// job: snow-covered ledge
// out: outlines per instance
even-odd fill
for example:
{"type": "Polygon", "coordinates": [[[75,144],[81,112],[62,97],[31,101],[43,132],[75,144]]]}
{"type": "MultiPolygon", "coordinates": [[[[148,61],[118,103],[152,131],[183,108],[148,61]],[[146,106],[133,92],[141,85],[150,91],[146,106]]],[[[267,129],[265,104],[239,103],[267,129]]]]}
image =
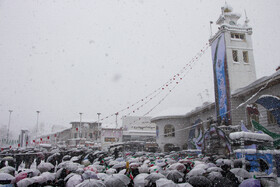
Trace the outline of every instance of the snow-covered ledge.
{"type": "Polygon", "coordinates": [[[273,141],[273,138],[266,134],[255,133],[251,132],[232,132],[234,133],[230,133],[229,137],[233,140],[239,140],[243,139],[244,140],[256,140],[269,141],[273,141]]]}

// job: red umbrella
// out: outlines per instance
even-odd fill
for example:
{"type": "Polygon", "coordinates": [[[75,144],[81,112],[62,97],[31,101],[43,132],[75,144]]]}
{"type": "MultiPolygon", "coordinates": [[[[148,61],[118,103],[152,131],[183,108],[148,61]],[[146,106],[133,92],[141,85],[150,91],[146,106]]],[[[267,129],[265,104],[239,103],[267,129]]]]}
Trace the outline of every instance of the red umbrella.
{"type": "Polygon", "coordinates": [[[25,178],[27,178],[28,173],[26,172],[23,172],[19,173],[16,177],[16,183],[25,178]]]}

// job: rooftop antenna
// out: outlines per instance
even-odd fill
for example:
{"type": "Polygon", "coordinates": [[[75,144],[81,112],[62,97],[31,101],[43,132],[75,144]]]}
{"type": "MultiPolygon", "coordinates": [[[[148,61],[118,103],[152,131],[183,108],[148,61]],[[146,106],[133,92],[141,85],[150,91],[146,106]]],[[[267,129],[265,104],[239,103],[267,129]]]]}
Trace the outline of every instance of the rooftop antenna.
{"type": "Polygon", "coordinates": [[[210,39],[212,36],[212,27],[213,21],[210,21],[210,39]]]}
{"type": "Polygon", "coordinates": [[[247,16],[246,10],[244,8],[245,16],[245,26],[248,26],[249,20],[247,16]]]}

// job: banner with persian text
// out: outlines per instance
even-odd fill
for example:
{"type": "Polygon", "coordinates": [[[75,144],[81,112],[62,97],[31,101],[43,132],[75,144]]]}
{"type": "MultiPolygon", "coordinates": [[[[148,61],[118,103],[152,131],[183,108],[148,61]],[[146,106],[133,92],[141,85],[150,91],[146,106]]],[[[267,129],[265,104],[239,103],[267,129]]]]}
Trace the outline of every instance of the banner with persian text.
{"type": "Polygon", "coordinates": [[[226,53],[225,40],[224,33],[217,38],[213,41],[211,46],[212,52],[212,56],[214,75],[215,95],[216,105],[217,119],[221,121],[223,123],[227,125],[230,125],[230,100],[229,85],[227,68],[226,53]]]}

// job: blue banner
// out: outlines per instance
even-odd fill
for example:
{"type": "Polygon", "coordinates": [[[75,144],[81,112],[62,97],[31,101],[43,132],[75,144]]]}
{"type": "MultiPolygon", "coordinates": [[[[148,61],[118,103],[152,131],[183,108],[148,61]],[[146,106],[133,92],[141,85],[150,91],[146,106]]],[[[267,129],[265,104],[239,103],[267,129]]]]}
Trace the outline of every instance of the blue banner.
{"type": "Polygon", "coordinates": [[[230,116],[229,112],[230,108],[229,99],[229,88],[226,59],[226,52],[224,34],[221,34],[212,44],[211,46],[212,50],[212,57],[214,73],[215,94],[216,102],[216,107],[218,119],[225,122],[227,124],[229,124],[230,116]]]}

